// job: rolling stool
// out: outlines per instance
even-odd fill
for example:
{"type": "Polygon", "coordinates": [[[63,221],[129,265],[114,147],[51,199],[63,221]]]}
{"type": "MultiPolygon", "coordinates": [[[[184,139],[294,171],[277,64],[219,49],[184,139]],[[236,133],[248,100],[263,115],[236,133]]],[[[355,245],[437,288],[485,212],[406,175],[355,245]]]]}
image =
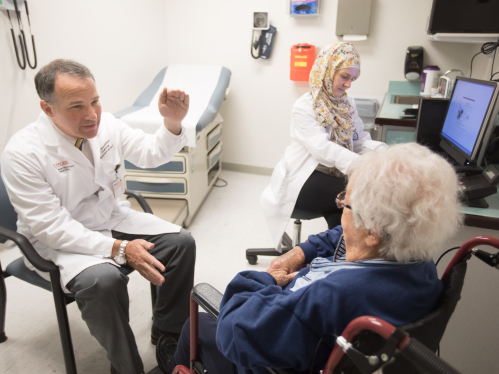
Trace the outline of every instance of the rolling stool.
{"type": "Polygon", "coordinates": [[[285,231],[281,240],[282,246],[282,253],[277,251],[275,248],[266,248],[246,249],[246,257],[250,265],[254,265],[257,263],[258,255],[265,256],[279,256],[286,253],[292,249],[301,242],[301,220],[309,220],[317,218],[323,217],[322,213],[318,212],[313,212],[305,211],[294,209],[291,218],[295,219],[293,231],[293,241],[285,231]]]}

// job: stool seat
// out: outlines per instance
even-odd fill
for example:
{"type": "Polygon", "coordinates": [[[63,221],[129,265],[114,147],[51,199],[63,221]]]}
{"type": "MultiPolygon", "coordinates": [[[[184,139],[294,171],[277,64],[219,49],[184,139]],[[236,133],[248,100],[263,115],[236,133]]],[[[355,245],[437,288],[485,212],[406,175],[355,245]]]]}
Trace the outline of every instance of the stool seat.
{"type": "Polygon", "coordinates": [[[296,219],[310,220],[318,218],[323,217],[322,213],[318,212],[305,211],[301,210],[295,208],[292,213],[291,218],[296,219]]]}

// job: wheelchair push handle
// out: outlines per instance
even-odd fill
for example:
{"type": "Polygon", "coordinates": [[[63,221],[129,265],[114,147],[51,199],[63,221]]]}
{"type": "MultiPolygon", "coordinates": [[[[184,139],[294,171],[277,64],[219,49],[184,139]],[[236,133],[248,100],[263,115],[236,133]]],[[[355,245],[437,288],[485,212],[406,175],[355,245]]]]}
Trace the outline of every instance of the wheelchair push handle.
{"type": "Polygon", "coordinates": [[[411,338],[400,351],[400,353],[415,365],[420,370],[425,373],[432,374],[461,374],[440,358],[435,355],[431,350],[415,339],[411,338]]]}
{"type": "Polygon", "coordinates": [[[361,373],[371,373],[377,370],[399,352],[417,367],[422,372],[430,374],[458,374],[460,373],[438,357],[429,349],[421,343],[408,335],[405,331],[396,328],[389,323],[379,318],[371,316],[363,316],[355,319],[348,324],[342,334],[337,340],[334,348],[323,371],[324,374],[332,374],[345,353],[350,359],[361,373]],[[368,356],[356,350],[350,342],[362,331],[371,331],[379,335],[386,340],[384,347],[373,356],[368,356]]]}
{"type": "MultiPolygon", "coordinates": [[[[469,256],[473,253],[476,256],[483,261],[489,263],[482,258],[481,259],[480,252],[477,256],[475,253],[474,248],[479,245],[485,245],[493,247],[499,250],[499,239],[493,237],[487,236],[478,236],[468,240],[460,247],[451,260],[441,278],[442,282],[446,282],[453,267],[463,261],[469,256]]],[[[491,266],[497,266],[490,263],[488,264],[491,266]]]]}

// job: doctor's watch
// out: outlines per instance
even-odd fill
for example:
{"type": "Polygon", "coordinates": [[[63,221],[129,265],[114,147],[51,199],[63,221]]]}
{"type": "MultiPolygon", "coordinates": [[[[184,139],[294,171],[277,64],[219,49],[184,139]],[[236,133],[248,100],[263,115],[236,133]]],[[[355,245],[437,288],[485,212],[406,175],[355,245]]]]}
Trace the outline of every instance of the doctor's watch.
{"type": "Polygon", "coordinates": [[[120,265],[126,265],[127,262],[126,259],[125,253],[126,247],[129,241],[125,240],[123,240],[120,244],[120,246],[118,252],[114,258],[115,262],[120,265]]]}

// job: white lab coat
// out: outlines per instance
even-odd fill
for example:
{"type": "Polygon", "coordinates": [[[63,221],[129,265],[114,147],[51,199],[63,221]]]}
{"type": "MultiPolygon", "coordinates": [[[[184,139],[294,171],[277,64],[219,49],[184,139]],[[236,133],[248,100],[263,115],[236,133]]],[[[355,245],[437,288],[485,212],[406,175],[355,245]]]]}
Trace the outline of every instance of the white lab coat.
{"type": "MultiPolygon", "coordinates": [[[[334,167],[346,174],[348,168],[354,159],[358,157],[358,153],[374,149],[383,143],[372,140],[370,134],[363,131],[365,126],[355,110],[353,121],[358,137],[353,143],[353,152],[330,141],[331,126],[322,127],[316,119],[309,93],[306,93],[296,101],[293,107],[291,125],[291,145],[286,148],[285,153],[276,166],[273,172],[270,185],[266,187],[261,197],[261,202],[273,242],[278,251],[281,251],[281,239],[292,213],[299,194],[303,185],[320,163],[328,167],[334,167]]],[[[352,106],[356,108],[353,98],[347,97],[352,106]]]]}
{"type": "MultiPolygon", "coordinates": [[[[18,215],[17,231],[26,236],[42,257],[55,263],[60,269],[62,287],[87,267],[106,262],[118,266],[110,257],[114,241],[111,230],[134,234],[154,235],[181,231],[180,227],[164,221],[153,215],[134,211],[119,204],[114,194],[113,183],[117,178],[116,167],[119,163],[118,175],[123,176],[125,159],[142,168],[156,167],[169,161],[187,142],[184,127],[180,135],[173,135],[163,126],[153,135],[144,134],[143,130],[134,130],[108,113],[102,113],[98,135],[88,141],[94,158],[94,166],[72,141],[57,128],[46,114],[42,112],[37,121],[15,134],[8,143],[2,155],[1,164],[2,177],[10,199],[18,215]]],[[[33,270],[33,266],[25,259],[26,265],[33,270]]],[[[39,272],[47,280],[48,274],[39,272]]]]}

